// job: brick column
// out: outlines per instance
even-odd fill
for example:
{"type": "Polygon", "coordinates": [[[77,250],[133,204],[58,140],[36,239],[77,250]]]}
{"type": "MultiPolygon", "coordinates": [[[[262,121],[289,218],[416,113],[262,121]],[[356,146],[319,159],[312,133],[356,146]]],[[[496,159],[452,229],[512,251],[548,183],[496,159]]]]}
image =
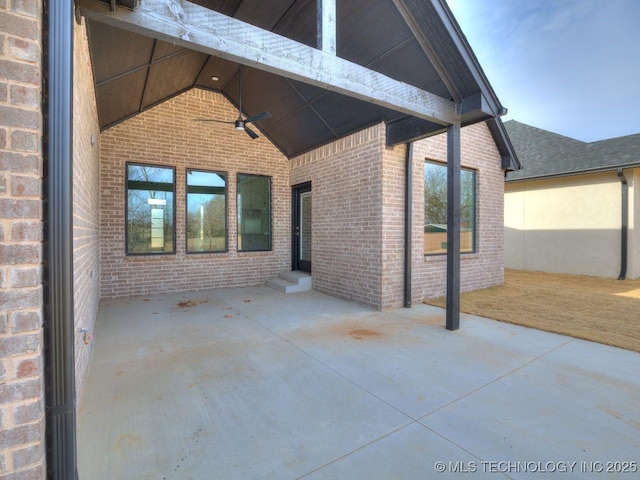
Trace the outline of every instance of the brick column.
{"type": "Polygon", "coordinates": [[[42,0],[0,0],[0,477],[28,479],[45,478],[42,342],[42,190],[41,186],[42,162],[41,58],[42,54],[42,0]]]}

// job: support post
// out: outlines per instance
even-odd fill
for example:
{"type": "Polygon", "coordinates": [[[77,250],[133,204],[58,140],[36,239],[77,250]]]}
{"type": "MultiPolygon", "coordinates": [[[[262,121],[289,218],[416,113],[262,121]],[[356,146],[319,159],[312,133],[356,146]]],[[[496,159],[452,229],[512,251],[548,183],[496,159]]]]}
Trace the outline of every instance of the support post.
{"type": "Polygon", "coordinates": [[[336,0],[317,0],[317,48],[321,51],[335,55],[337,50],[336,31],[337,31],[336,10],[336,0]]]}
{"type": "Polygon", "coordinates": [[[446,303],[446,328],[453,331],[459,329],[460,305],[460,190],[461,164],[460,125],[453,124],[448,126],[447,133],[447,232],[447,280],[446,303]]]}
{"type": "Polygon", "coordinates": [[[405,186],[405,263],[404,296],[404,307],[409,309],[412,305],[412,219],[413,203],[412,199],[413,193],[412,185],[413,181],[412,167],[413,155],[413,142],[408,142],[406,146],[405,186]]]}
{"type": "Polygon", "coordinates": [[[73,0],[45,1],[44,36],[46,42],[43,66],[44,80],[43,96],[44,110],[44,213],[45,244],[44,251],[44,340],[46,423],[46,446],[47,478],[57,480],[77,479],[77,461],[76,430],[73,277],[73,212],[72,189],[72,131],[74,4],[73,0]]]}

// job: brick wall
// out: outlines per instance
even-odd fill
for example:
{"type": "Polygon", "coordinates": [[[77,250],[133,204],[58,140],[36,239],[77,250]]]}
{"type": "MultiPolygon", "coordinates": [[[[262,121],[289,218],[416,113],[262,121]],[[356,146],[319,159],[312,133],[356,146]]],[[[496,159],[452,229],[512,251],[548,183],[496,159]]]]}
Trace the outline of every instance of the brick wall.
{"type": "MultiPolygon", "coordinates": [[[[385,148],[383,153],[384,175],[384,201],[383,212],[384,216],[383,235],[384,250],[383,255],[383,295],[381,301],[382,309],[400,307],[404,305],[404,294],[405,222],[405,179],[406,147],[402,145],[394,148],[385,148]]],[[[422,210],[414,204],[413,225],[423,216],[422,210]]],[[[416,275],[416,271],[412,271],[412,275],[416,275]]]]}
{"type": "Polygon", "coordinates": [[[42,332],[43,306],[41,281],[42,271],[42,181],[41,50],[42,4],[41,0],[0,0],[0,477],[28,479],[44,478],[44,418],[42,332]]]}
{"type": "MultiPolygon", "coordinates": [[[[385,128],[380,124],[293,159],[291,165],[291,185],[311,181],[313,194],[313,247],[312,254],[314,288],[332,295],[382,309],[401,307],[404,299],[405,145],[385,148],[385,128]]],[[[500,156],[486,126],[482,123],[461,129],[462,166],[477,169],[477,253],[461,255],[461,289],[465,291],[503,283],[503,175],[500,156]]],[[[446,134],[415,142],[413,163],[413,208],[412,295],[414,303],[446,293],[446,256],[424,256],[423,166],[426,159],[446,161],[447,153],[446,134]]]]}
{"type": "MultiPolygon", "coordinates": [[[[467,291],[502,284],[504,280],[504,258],[503,254],[504,234],[504,176],[498,151],[485,123],[481,123],[461,129],[461,166],[476,170],[476,253],[461,254],[461,291],[467,291]]],[[[446,162],[447,156],[446,133],[416,142],[414,146],[413,172],[414,204],[413,243],[412,261],[413,267],[413,287],[412,292],[414,303],[422,299],[446,295],[446,255],[424,256],[424,220],[423,209],[424,187],[424,161],[428,159],[446,162]]]]}
{"type": "Polygon", "coordinates": [[[339,140],[291,160],[291,185],[312,181],[313,209],[312,217],[313,227],[312,266],[314,288],[335,296],[382,309],[383,241],[382,231],[383,219],[383,170],[382,153],[384,146],[384,126],[380,124],[339,140]]]}
{"type": "Polygon", "coordinates": [[[289,162],[263,135],[256,140],[226,124],[193,122],[193,118],[235,119],[238,111],[220,95],[206,90],[192,89],[105,131],[101,134],[100,205],[101,288],[103,297],[112,297],[163,292],[254,285],[264,283],[265,279],[290,268],[290,203],[289,162]],[[125,165],[126,161],[176,166],[176,255],[125,256],[125,165]],[[208,254],[185,254],[185,171],[186,167],[226,172],[228,176],[227,207],[229,252],[208,254]],[[272,176],[272,232],[273,250],[266,252],[237,252],[236,173],[272,176]]]}
{"type": "Polygon", "coordinates": [[[100,296],[99,271],[100,273],[99,253],[99,129],[86,31],[83,18],[83,26],[74,23],[75,28],[74,43],[75,43],[73,108],[74,122],[73,145],[73,207],[74,211],[73,226],[74,282],[74,318],[76,334],[75,348],[76,360],[76,390],[80,396],[91,353],[92,344],[89,340],[94,328],[100,296]]]}

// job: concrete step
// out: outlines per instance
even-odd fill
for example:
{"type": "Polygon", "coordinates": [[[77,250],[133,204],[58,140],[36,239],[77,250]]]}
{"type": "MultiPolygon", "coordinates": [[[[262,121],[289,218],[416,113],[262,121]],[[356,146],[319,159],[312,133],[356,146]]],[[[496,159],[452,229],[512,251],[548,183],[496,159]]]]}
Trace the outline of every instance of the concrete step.
{"type": "Polygon", "coordinates": [[[293,271],[280,273],[278,277],[274,277],[266,280],[266,285],[277,290],[287,293],[294,293],[312,290],[312,276],[305,272],[293,271]]]}
{"type": "Polygon", "coordinates": [[[287,272],[279,273],[279,277],[292,283],[305,286],[311,289],[312,287],[312,278],[310,274],[306,272],[298,271],[291,271],[287,272]]]}

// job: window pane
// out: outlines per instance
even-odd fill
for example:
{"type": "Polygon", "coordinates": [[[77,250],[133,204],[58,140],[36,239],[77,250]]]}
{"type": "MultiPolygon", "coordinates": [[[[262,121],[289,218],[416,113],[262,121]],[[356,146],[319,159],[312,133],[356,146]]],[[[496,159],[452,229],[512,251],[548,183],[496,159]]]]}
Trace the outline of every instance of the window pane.
{"type": "MultiPolygon", "coordinates": [[[[424,254],[444,254],[447,250],[447,169],[446,165],[426,162],[424,168],[425,195],[424,200],[424,254]]],[[[461,169],[461,204],[460,208],[461,222],[461,252],[466,253],[475,251],[475,170],[461,169]]]]}
{"type": "Polygon", "coordinates": [[[468,253],[475,251],[475,171],[463,169],[461,171],[461,184],[460,221],[461,225],[460,244],[461,252],[468,253]]]}
{"type": "Polygon", "coordinates": [[[126,254],[163,253],[171,253],[175,252],[174,243],[174,169],[152,166],[127,164],[127,231],[126,254]]]}
{"type": "Polygon", "coordinates": [[[237,178],[237,200],[238,222],[238,251],[244,251],[271,250],[271,179],[268,177],[239,174],[237,178]]]}
{"type": "Polygon", "coordinates": [[[202,252],[218,252],[227,250],[226,237],[226,175],[221,173],[187,170],[187,253],[202,252]]]}

